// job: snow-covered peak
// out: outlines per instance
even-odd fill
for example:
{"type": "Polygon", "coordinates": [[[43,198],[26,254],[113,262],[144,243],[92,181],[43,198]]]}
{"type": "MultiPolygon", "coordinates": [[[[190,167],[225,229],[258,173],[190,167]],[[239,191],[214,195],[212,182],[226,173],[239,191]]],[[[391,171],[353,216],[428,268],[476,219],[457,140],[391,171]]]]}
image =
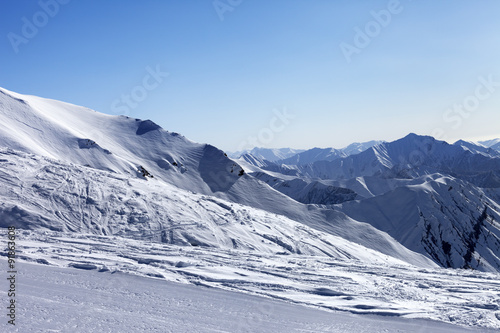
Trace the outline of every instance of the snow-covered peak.
{"type": "Polygon", "coordinates": [[[270,161],[272,162],[288,158],[304,151],[304,150],[300,149],[284,148],[266,148],[256,147],[250,150],[240,151],[228,153],[228,155],[232,158],[238,159],[244,155],[250,154],[259,159],[270,161]]]}
{"type": "Polygon", "coordinates": [[[185,189],[205,193],[221,191],[231,186],[242,174],[242,168],[235,162],[231,160],[220,150],[210,145],[195,143],[176,133],[168,132],[150,120],[143,120],[122,116],[107,115],[82,107],[66,103],[33,96],[28,96],[2,91],[0,95],[0,142],[3,146],[63,161],[128,175],[142,177],[146,174],[185,189]]]}
{"type": "Polygon", "coordinates": [[[486,147],[491,147],[500,145],[500,138],[495,138],[497,139],[492,139],[483,141],[479,141],[478,143],[486,147]]]}
{"type": "Polygon", "coordinates": [[[281,164],[292,165],[303,165],[311,163],[322,160],[329,161],[333,160],[338,158],[347,156],[342,150],[331,148],[313,148],[293,156],[289,158],[278,161],[277,163],[281,164]]]}
{"type": "Polygon", "coordinates": [[[475,154],[481,154],[485,156],[492,157],[496,157],[500,156],[500,152],[494,149],[485,146],[481,144],[476,143],[469,141],[461,140],[459,140],[454,143],[454,145],[462,147],[465,150],[467,150],[475,154]]]}
{"type": "Polygon", "coordinates": [[[356,142],[349,145],[341,149],[331,148],[313,148],[305,151],[289,158],[283,160],[277,161],[278,164],[293,165],[304,165],[312,163],[319,161],[332,161],[336,159],[341,158],[360,153],[384,141],[379,141],[373,140],[366,142],[360,143],[356,142]]]}
{"type": "Polygon", "coordinates": [[[487,147],[495,150],[499,152],[500,152],[500,138],[498,139],[496,139],[484,141],[479,142],[479,144],[481,144],[487,147]]]}
{"type": "Polygon", "coordinates": [[[452,145],[429,136],[420,136],[413,133],[396,141],[378,144],[361,153],[329,161],[319,161],[299,168],[302,174],[308,177],[334,180],[347,179],[365,176],[382,176],[386,178],[412,178],[427,174],[441,172],[453,175],[472,182],[483,187],[500,187],[500,158],[473,152],[457,145],[452,145]]]}
{"type": "Polygon", "coordinates": [[[352,155],[360,153],[374,146],[382,143],[386,141],[376,140],[371,140],[373,141],[364,142],[360,142],[362,143],[356,142],[351,144],[343,148],[342,147],[342,151],[348,155],[352,155]]]}

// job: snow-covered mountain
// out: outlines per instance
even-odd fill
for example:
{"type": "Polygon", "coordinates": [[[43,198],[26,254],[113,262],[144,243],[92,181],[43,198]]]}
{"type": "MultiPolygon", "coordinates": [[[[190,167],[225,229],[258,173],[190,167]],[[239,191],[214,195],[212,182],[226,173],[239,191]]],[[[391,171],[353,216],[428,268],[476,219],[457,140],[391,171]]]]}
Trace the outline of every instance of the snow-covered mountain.
{"type": "Polygon", "coordinates": [[[291,157],[277,161],[276,162],[277,164],[294,165],[304,165],[312,163],[319,161],[331,161],[336,159],[345,157],[362,152],[384,141],[374,141],[376,140],[362,143],[353,143],[341,149],[329,148],[313,148],[297,154],[291,157]]]}
{"type": "Polygon", "coordinates": [[[360,153],[374,146],[382,143],[386,141],[378,140],[370,140],[372,141],[362,142],[361,143],[357,142],[353,143],[341,149],[344,153],[348,155],[352,155],[360,153]]]}
{"type": "MultiPolygon", "coordinates": [[[[93,271],[86,278],[101,282],[100,274],[126,272],[137,276],[243,292],[331,310],[415,318],[428,318],[465,325],[498,328],[498,275],[500,265],[500,157],[490,148],[463,141],[451,145],[433,138],[412,134],[393,142],[374,142],[350,145],[342,151],[343,157],[333,158],[333,149],[323,151],[306,164],[285,164],[251,154],[232,159],[215,147],[190,141],[179,134],[166,131],[152,121],[107,115],[67,103],[14,93],[0,88],[0,229],[15,225],[23,242],[18,251],[18,259],[46,265],[47,270],[34,265],[21,270],[24,281],[43,281],[39,273],[50,279],[66,279],[66,271],[54,266],[93,271]],[[444,270],[438,266],[480,270],[444,270]]],[[[66,288],[52,298],[24,298],[23,303],[35,308],[68,306],[67,299],[76,300],[74,292],[91,293],[97,297],[116,287],[98,286],[99,292],[88,289],[89,283],[78,278],[72,280],[79,288],[66,288]]],[[[112,301],[98,300],[101,306],[131,312],[112,301]]],[[[48,285],[26,289],[39,294],[48,285]]],[[[123,300],[131,298],[129,294],[120,294],[123,300]]],[[[124,290],[137,290],[125,285],[124,290]]]]}
{"type": "MultiPolygon", "coordinates": [[[[178,134],[166,131],[151,121],[101,114],[83,107],[37,97],[22,95],[3,90],[0,96],[0,142],[9,148],[49,158],[55,163],[69,163],[108,172],[106,176],[99,178],[98,182],[105,182],[110,174],[128,179],[127,184],[135,179],[173,185],[177,188],[247,206],[249,217],[258,214],[255,209],[279,215],[316,230],[417,265],[429,265],[429,261],[423,256],[405,248],[386,233],[378,230],[367,223],[360,223],[348,217],[344,213],[327,208],[305,205],[274,189],[251,175],[247,175],[238,163],[230,159],[220,150],[210,145],[194,143],[178,134]]],[[[9,193],[16,192],[21,185],[15,182],[6,184],[6,203],[1,207],[4,214],[11,215],[18,211],[25,222],[24,227],[47,227],[41,221],[49,220],[61,213],[58,223],[69,224],[62,230],[73,230],[73,214],[80,212],[76,218],[80,221],[82,215],[89,215],[88,210],[97,210],[96,217],[104,214],[101,210],[92,207],[93,200],[74,203],[63,195],[58,199],[64,208],[47,204],[42,206],[43,214],[30,205],[37,205],[40,193],[53,191],[54,182],[37,184],[42,187],[39,192],[34,191],[32,200],[25,199],[26,208],[18,201],[7,200],[9,193]]],[[[127,211],[124,207],[125,223],[135,223],[135,218],[128,219],[132,212],[138,212],[140,223],[152,224],[159,228],[158,219],[164,220],[163,212],[156,215],[148,209],[157,197],[143,195],[145,202],[136,204],[136,200],[126,200],[125,205],[131,205],[127,211]]],[[[107,234],[117,229],[106,229],[108,218],[98,219],[97,225],[89,230],[98,233],[107,234]]],[[[192,205],[180,205],[184,200],[177,200],[181,210],[187,212],[174,218],[174,222],[193,219],[190,215],[192,205]]],[[[280,238],[275,241],[281,244],[284,252],[291,248],[280,238]]],[[[77,180],[68,176],[59,187],[77,180]]],[[[208,243],[219,246],[225,242],[211,243],[205,240],[201,244],[208,243]]],[[[101,195],[101,200],[109,200],[108,196],[101,195]]],[[[74,192],[66,194],[73,198],[74,192]]],[[[26,164],[20,160],[17,164],[26,164]]]]}
{"type": "Polygon", "coordinates": [[[469,141],[459,140],[458,141],[454,143],[454,145],[461,146],[464,150],[468,150],[476,154],[481,154],[488,157],[498,157],[500,156],[500,152],[499,151],[492,148],[487,147],[483,145],[474,143],[474,142],[469,141]]]}
{"type": "Polygon", "coordinates": [[[383,260],[387,256],[339,237],[315,230],[288,218],[209,196],[189,192],[165,183],[135,179],[123,175],[72,164],[68,164],[43,157],[3,148],[0,152],[0,181],[2,185],[0,192],[0,227],[14,226],[20,229],[37,229],[103,235],[112,235],[177,245],[198,246],[226,249],[256,250],[260,253],[293,253],[347,258],[347,254],[360,260],[383,260]]]}
{"type": "Polygon", "coordinates": [[[483,141],[479,141],[478,143],[486,147],[491,148],[498,150],[500,150],[500,138],[496,138],[496,139],[487,140],[483,141]]]}
{"type": "Polygon", "coordinates": [[[270,174],[269,172],[258,171],[251,174],[253,176],[267,184],[278,191],[290,197],[299,202],[306,204],[311,204],[330,205],[352,200],[359,198],[359,195],[354,191],[348,188],[331,185],[322,180],[305,180],[299,177],[295,178],[285,178],[270,174]]]}
{"type": "MultiPolygon", "coordinates": [[[[16,216],[21,227],[121,235],[141,237],[179,244],[251,249],[261,251],[336,255],[343,252],[346,257],[359,257],[360,248],[370,249],[379,256],[388,255],[412,264],[428,267],[432,261],[446,267],[471,267],[492,272],[499,269],[497,257],[498,201],[496,196],[480,187],[500,188],[500,159],[460,145],[451,145],[434,139],[413,134],[394,142],[377,144],[360,153],[328,161],[323,160],[304,165],[281,165],[250,155],[234,161],[214,146],[192,142],[180,135],[162,129],[152,121],[107,115],[66,103],[0,90],[0,143],[4,146],[2,162],[4,170],[1,212],[4,217],[16,216]],[[402,212],[412,218],[389,215],[385,210],[402,212]],[[439,232],[448,228],[457,231],[438,238],[439,232]],[[318,243],[315,238],[325,239],[336,237],[334,242],[318,243]],[[461,193],[447,192],[448,188],[463,188],[461,193]]],[[[362,148],[355,144],[351,151],[362,148]]]]}
{"type": "Polygon", "coordinates": [[[128,117],[105,115],[86,108],[33,96],[25,96],[0,89],[0,140],[3,146],[63,161],[137,177],[152,176],[182,188],[198,192],[208,193],[225,190],[237,181],[241,175],[242,169],[233,161],[226,157],[222,151],[210,145],[194,143],[179,134],[166,131],[150,120],[133,119],[128,117]]]}
{"type": "Polygon", "coordinates": [[[303,149],[281,148],[267,148],[255,147],[254,149],[234,152],[228,152],[229,157],[237,159],[244,155],[248,155],[249,154],[253,156],[258,159],[267,160],[272,162],[285,159],[295,155],[304,151],[303,149]]]}
{"type": "Polygon", "coordinates": [[[343,203],[341,209],[352,218],[370,223],[377,228],[385,231],[410,249],[422,253],[427,253],[443,267],[470,268],[491,271],[500,271],[500,205],[494,200],[488,197],[484,191],[464,181],[448,176],[435,174],[418,178],[413,185],[398,186],[380,195],[362,200],[351,201],[343,203]]]}
{"type": "Polygon", "coordinates": [[[432,138],[412,134],[394,142],[379,144],[359,154],[332,161],[320,161],[308,165],[288,166],[296,171],[296,175],[280,174],[276,167],[268,164],[252,171],[252,175],[281,192],[301,202],[327,205],[336,203],[339,209],[355,220],[369,223],[378,229],[386,231],[405,246],[417,252],[427,254],[444,267],[468,267],[487,270],[500,270],[499,216],[498,177],[500,170],[500,160],[496,152],[486,147],[463,141],[450,145],[432,138]]]}
{"type": "Polygon", "coordinates": [[[315,162],[316,161],[330,161],[339,158],[349,156],[340,149],[328,148],[313,148],[288,158],[276,162],[276,164],[295,165],[303,165],[315,162]]]}
{"type": "Polygon", "coordinates": [[[443,141],[439,141],[429,136],[420,136],[413,133],[403,138],[392,142],[379,144],[361,153],[331,161],[320,161],[299,167],[302,174],[312,178],[331,179],[348,179],[357,177],[377,175],[386,178],[412,178],[434,173],[444,173],[467,180],[481,187],[500,187],[500,158],[492,157],[466,150],[461,146],[449,144],[443,141]]]}

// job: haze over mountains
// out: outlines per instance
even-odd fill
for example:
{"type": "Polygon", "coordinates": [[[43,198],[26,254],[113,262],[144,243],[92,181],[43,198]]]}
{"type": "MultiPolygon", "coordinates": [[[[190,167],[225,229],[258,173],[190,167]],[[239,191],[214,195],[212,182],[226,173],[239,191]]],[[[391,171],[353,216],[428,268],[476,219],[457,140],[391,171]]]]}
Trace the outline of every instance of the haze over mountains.
{"type": "Polygon", "coordinates": [[[498,139],[477,143],[462,141],[451,144],[430,137],[413,134],[392,142],[374,141],[352,144],[342,149],[314,148],[306,151],[289,149],[254,149],[233,158],[214,146],[193,142],[179,134],[166,131],[152,121],[102,114],[84,107],[38,97],[22,95],[0,88],[0,228],[12,225],[35,233],[58,232],[99,237],[120,237],[137,241],[156,242],[171,246],[198,247],[208,251],[248,251],[257,255],[287,255],[324,258],[370,264],[381,262],[391,265],[412,265],[421,269],[464,268],[493,273],[500,273],[500,152],[498,139]]]}
{"type": "Polygon", "coordinates": [[[228,152],[228,155],[232,158],[238,158],[245,154],[249,154],[257,158],[274,162],[275,161],[283,160],[290,157],[305,151],[301,149],[283,148],[274,149],[270,148],[260,148],[256,147],[250,150],[232,152],[228,152]]]}

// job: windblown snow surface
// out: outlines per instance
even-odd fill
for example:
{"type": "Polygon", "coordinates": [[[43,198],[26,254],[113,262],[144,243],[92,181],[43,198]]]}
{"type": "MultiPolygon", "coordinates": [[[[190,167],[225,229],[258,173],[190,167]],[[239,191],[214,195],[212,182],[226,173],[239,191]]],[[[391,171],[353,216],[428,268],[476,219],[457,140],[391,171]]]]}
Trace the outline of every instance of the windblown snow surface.
{"type": "MultiPolygon", "coordinates": [[[[383,332],[493,332],[497,324],[500,284],[495,274],[460,270],[423,269],[407,265],[381,262],[369,264],[363,261],[294,255],[261,254],[254,251],[224,250],[161,244],[110,236],[68,233],[22,231],[19,235],[21,248],[18,281],[18,307],[16,328],[7,330],[15,332],[383,332]]],[[[6,284],[4,280],[1,295],[5,296],[6,284]]],[[[7,261],[2,259],[0,263],[5,267],[7,261]]]]}
{"type": "MultiPolygon", "coordinates": [[[[407,178],[384,177],[368,173],[366,167],[389,174],[387,167],[394,164],[393,148],[380,144],[343,161],[359,160],[359,174],[352,178],[308,178],[302,174],[322,170],[315,165],[295,166],[296,175],[288,175],[229,158],[214,146],[192,142],[178,134],[165,131],[152,121],[105,115],[79,106],[0,90],[0,229],[5,236],[9,225],[17,227],[18,308],[16,328],[2,325],[2,329],[19,332],[440,332],[483,331],[500,329],[500,291],[498,250],[499,190],[494,187],[485,188],[448,174],[436,164],[407,178]],[[333,200],[325,204],[307,201],[333,200]]],[[[460,165],[470,181],[479,184],[495,181],[495,175],[472,174],[466,167],[477,159],[484,167],[496,165],[496,157],[462,146],[453,146],[468,159],[460,165]]],[[[7,280],[2,278],[1,297],[6,300],[7,280]]],[[[339,165],[337,160],[315,162],[339,165]]],[[[334,174],[350,171],[341,166],[334,174]]]]}
{"type": "MultiPolygon", "coordinates": [[[[104,259],[109,253],[101,252],[101,247],[118,247],[122,250],[127,249],[117,244],[118,238],[102,242],[102,238],[74,239],[59,239],[54,247],[49,247],[46,239],[41,242],[26,241],[26,244],[41,245],[41,249],[62,254],[71,249],[93,248],[100,253],[100,262],[111,263],[110,272],[103,267],[98,271],[88,264],[69,263],[75,268],[64,268],[23,262],[19,267],[17,323],[15,328],[2,328],[2,332],[73,332],[77,333],[98,332],[187,332],[358,332],[494,332],[487,329],[472,329],[430,320],[416,319],[405,319],[395,316],[360,315],[342,311],[332,311],[322,306],[313,306],[307,303],[308,298],[317,303],[343,297],[324,287],[301,290],[294,286],[297,282],[273,276],[284,269],[268,268],[270,264],[278,263],[290,268],[296,267],[298,263],[289,258],[285,261],[245,254],[241,263],[249,260],[248,265],[233,267],[227,265],[225,259],[232,260],[237,253],[220,253],[197,251],[184,253],[182,248],[160,249],[154,244],[144,248],[144,243],[137,243],[141,250],[156,251],[156,255],[148,255],[149,264],[142,264],[113,255],[104,259]],[[256,293],[248,290],[264,290],[272,285],[285,292],[289,289],[294,297],[304,296],[300,302],[261,292],[256,293]],[[156,276],[150,278],[143,267],[150,266],[156,276]],[[188,269],[194,262],[202,262],[204,266],[188,269]],[[113,265],[121,266],[122,270],[115,270],[113,265]],[[171,269],[160,269],[167,265],[171,269]]],[[[339,266],[342,279],[367,277],[369,281],[376,281],[371,277],[379,272],[364,268],[365,274],[356,273],[357,268],[353,266],[353,274],[345,270],[345,266],[339,266]]],[[[319,273],[318,278],[324,279],[329,277],[319,273]]],[[[0,259],[0,265],[5,266],[7,261],[0,259]]],[[[462,320],[458,311],[453,317],[462,320]]],[[[54,257],[52,262],[65,263],[54,257]]]]}

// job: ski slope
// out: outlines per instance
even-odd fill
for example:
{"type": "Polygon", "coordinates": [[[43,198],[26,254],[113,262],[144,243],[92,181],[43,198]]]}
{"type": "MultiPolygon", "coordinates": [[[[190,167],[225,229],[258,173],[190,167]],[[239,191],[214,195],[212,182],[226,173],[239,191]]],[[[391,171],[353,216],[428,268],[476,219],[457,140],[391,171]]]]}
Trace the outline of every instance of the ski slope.
{"type": "MultiPolygon", "coordinates": [[[[126,274],[105,272],[87,271],[26,263],[20,266],[21,271],[19,287],[20,291],[17,323],[15,328],[2,324],[2,332],[70,332],[81,333],[104,332],[170,332],[174,333],[193,332],[316,332],[477,332],[480,330],[473,330],[428,320],[416,320],[388,317],[366,316],[324,311],[318,308],[301,306],[278,300],[218,289],[176,283],[126,274]]],[[[2,258],[0,264],[5,264],[2,258]]]]}
{"type": "Polygon", "coordinates": [[[32,332],[38,326],[65,331],[88,332],[103,330],[117,332],[126,327],[135,327],[137,331],[179,332],[198,331],[202,327],[218,332],[283,332],[287,331],[326,332],[404,332],[461,332],[462,328],[475,327],[471,332],[486,332],[490,329],[500,329],[500,275],[467,270],[424,269],[387,260],[370,263],[358,260],[299,255],[265,254],[254,251],[182,246],[135,240],[121,237],[44,231],[24,231],[19,233],[19,294],[21,307],[19,319],[27,329],[18,332],[32,332]]]}

